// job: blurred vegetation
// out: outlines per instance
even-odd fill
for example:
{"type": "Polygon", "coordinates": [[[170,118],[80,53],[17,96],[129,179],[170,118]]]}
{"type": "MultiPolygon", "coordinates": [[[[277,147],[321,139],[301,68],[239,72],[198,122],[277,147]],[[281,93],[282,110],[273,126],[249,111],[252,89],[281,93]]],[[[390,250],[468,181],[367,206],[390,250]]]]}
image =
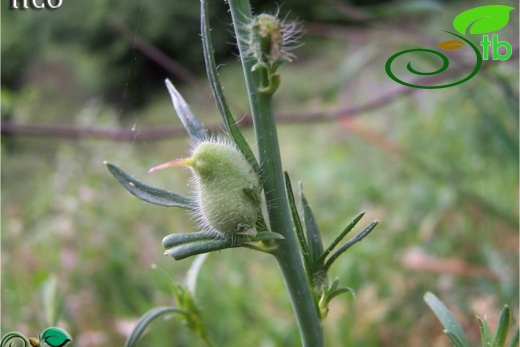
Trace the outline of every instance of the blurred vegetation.
{"type": "MultiPolygon", "coordinates": [[[[168,1],[162,2],[140,1],[91,0],[65,3],[56,11],[12,11],[8,9],[10,1],[3,2],[2,55],[8,54],[10,59],[4,61],[2,72],[2,85],[12,88],[20,88],[24,82],[23,76],[40,68],[41,60],[54,62],[62,68],[73,70],[81,80],[82,86],[90,92],[95,93],[116,104],[120,103],[121,84],[130,83],[126,94],[133,102],[128,106],[133,108],[145,105],[154,93],[160,92],[159,86],[167,71],[149,58],[136,52],[131,38],[124,39],[117,25],[122,25],[136,35],[142,37],[193,73],[202,74],[204,66],[199,35],[199,1],[168,1]],[[136,85],[129,81],[140,81],[136,85]]],[[[280,8],[290,18],[313,22],[347,24],[354,27],[364,26],[366,19],[388,14],[389,7],[401,3],[404,11],[428,10],[438,3],[432,0],[414,1],[412,6],[406,1],[374,0],[368,2],[354,0],[353,4],[371,7],[370,16],[349,16],[350,1],[321,3],[310,0],[287,0],[280,8]]],[[[231,58],[237,54],[231,38],[230,16],[225,1],[215,1],[211,7],[214,46],[217,59],[231,58]]],[[[257,0],[251,2],[256,11],[277,11],[278,7],[271,2],[257,0]]]]}
{"type": "MultiPolygon", "coordinates": [[[[474,316],[487,314],[492,324],[504,302],[513,308],[514,321],[518,322],[518,57],[506,62],[493,62],[468,83],[444,90],[417,90],[379,109],[347,120],[281,125],[279,130],[283,161],[294,180],[302,180],[326,242],[361,209],[368,213],[363,221],[382,220],[375,232],[333,266],[342,283],[358,291],[355,300],[346,296],[335,301],[325,322],[326,346],[418,346],[450,346],[439,323],[421,298],[426,291],[435,292],[453,311],[474,343],[479,336],[474,316]]],[[[168,282],[181,281],[191,261],[176,262],[162,255],[161,238],[174,231],[191,231],[196,225],[184,212],[148,205],[130,196],[107,172],[102,162],[107,159],[150,184],[186,192],[189,172],[173,170],[146,178],[148,167],[186,154],[186,138],[122,143],[99,140],[66,141],[47,137],[2,136],[2,332],[19,331],[31,337],[46,328],[44,303],[40,293],[54,275],[63,304],[61,323],[74,339],[74,346],[121,346],[136,319],[153,306],[173,304],[168,282]]],[[[2,11],[2,118],[21,123],[63,123],[81,127],[141,129],[151,126],[178,124],[162,81],[169,74],[152,63],[109,27],[108,19],[116,17],[189,69],[200,74],[203,67],[198,30],[198,2],[66,2],[59,11],[2,11]]],[[[371,20],[353,20],[337,9],[341,2],[286,1],[280,11],[329,26],[326,34],[309,24],[306,45],[297,51],[298,60],[281,68],[282,85],[274,100],[279,111],[307,111],[362,103],[398,87],[383,71],[386,58],[401,49],[424,45],[450,26],[454,16],[465,8],[477,6],[472,0],[438,10],[440,2],[404,1],[362,8],[371,20]],[[392,4],[407,10],[393,19],[396,9],[392,4]]],[[[212,338],[221,346],[297,346],[299,339],[284,286],[272,258],[240,249],[211,254],[201,271],[196,295],[212,338]]],[[[239,63],[228,55],[233,51],[224,1],[212,3],[214,30],[223,83],[238,118],[247,106],[239,63]]],[[[141,345],[196,346],[200,342],[174,319],[155,323],[141,345]]],[[[196,83],[182,85],[181,92],[206,125],[219,122],[204,76],[196,83]]],[[[518,12],[500,33],[501,40],[518,43],[518,12]]],[[[277,10],[273,2],[262,2],[271,11],[277,10]]]]}

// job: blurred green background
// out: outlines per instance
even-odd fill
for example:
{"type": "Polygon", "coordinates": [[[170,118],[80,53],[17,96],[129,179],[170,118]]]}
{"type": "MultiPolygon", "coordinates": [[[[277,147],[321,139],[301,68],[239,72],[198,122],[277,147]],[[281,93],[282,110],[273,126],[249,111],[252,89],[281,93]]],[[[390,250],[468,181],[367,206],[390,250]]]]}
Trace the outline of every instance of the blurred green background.
{"type": "MultiPolygon", "coordinates": [[[[475,315],[486,315],[493,322],[504,302],[513,306],[515,325],[518,318],[518,50],[508,62],[488,61],[476,77],[459,86],[438,90],[409,89],[390,80],[383,69],[386,59],[403,48],[433,47],[444,38],[455,16],[465,9],[497,2],[411,0],[407,1],[286,1],[280,8],[281,16],[301,19],[306,33],[294,63],[281,67],[282,84],[274,99],[281,120],[279,131],[284,166],[294,181],[301,180],[327,243],[361,210],[368,212],[361,224],[377,219],[382,222],[370,236],[344,255],[330,271],[358,293],[356,298],[345,296],[332,302],[331,311],[324,325],[327,346],[450,346],[440,325],[421,297],[427,290],[436,293],[460,320],[476,346],[479,338],[475,315]],[[328,110],[357,108],[389,95],[389,100],[367,112],[357,112],[331,121],[328,110]],[[313,110],[324,116],[313,122],[300,119],[313,110]]],[[[187,194],[189,171],[172,169],[147,178],[146,171],[153,165],[185,155],[189,147],[186,135],[159,140],[139,138],[141,132],[153,127],[167,128],[180,126],[162,81],[167,77],[175,83],[204,124],[218,127],[220,123],[203,70],[198,1],[65,1],[58,11],[8,11],[8,2],[2,2],[2,293],[2,334],[16,330],[33,337],[47,327],[46,308],[50,302],[42,297],[42,289],[54,275],[62,304],[60,325],[73,336],[73,346],[121,346],[137,318],[154,306],[174,304],[168,283],[182,281],[191,260],[177,262],[162,255],[161,238],[169,233],[193,231],[197,224],[183,211],[146,204],[131,196],[113,179],[102,163],[107,159],[149,184],[187,194]],[[65,135],[78,128],[83,135],[90,129],[121,129],[131,134],[128,142],[86,136],[76,140],[56,135],[26,136],[7,125],[60,125],[65,135]],[[177,62],[186,74],[176,75],[148,57],[136,43],[136,35],[177,62]]],[[[299,337],[283,282],[273,258],[247,250],[235,249],[211,254],[201,271],[196,295],[211,336],[219,346],[299,346],[299,337]]],[[[247,101],[226,5],[219,1],[210,3],[216,53],[225,90],[237,119],[247,113],[247,101]]],[[[200,341],[174,319],[156,322],[142,341],[141,346],[200,346],[200,341]]],[[[500,38],[518,47],[518,10],[513,10],[509,25],[499,31],[500,38]]],[[[253,1],[254,8],[274,12],[279,8],[274,1],[253,1]]],[[[245,128],[245,134],[254,148],[252,129],[245,128]]]]}

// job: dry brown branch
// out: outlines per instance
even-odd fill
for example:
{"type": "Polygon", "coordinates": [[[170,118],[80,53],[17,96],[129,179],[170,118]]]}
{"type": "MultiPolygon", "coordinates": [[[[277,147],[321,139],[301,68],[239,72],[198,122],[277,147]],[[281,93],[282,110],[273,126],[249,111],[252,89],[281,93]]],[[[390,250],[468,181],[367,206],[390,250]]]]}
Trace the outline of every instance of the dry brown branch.
{"type": "Polygon", "coordinates": [[[140,37],[124,24],[122,21],[112,20],[110,22],[111,27],[113,28],[125,38],[133,44],[133,47],[140,51],[149,58],[172,74],[172,75],[185,82],[193,83],[197,81],[197,76],[171,58],[166,54],[140,37]]]}
{"type": "MultiPolygon", "coordinates": [[[[30,136],[43,136],[77,140],[91,138],[119,141],[157,141],[179,136],[185,136],[187,132],[181,127],[154,127],[137,131],[125,129],[79,128],[67,125],[31,124],[18,124],[13,122],[5,121],[1,123],[1,133],[30,136]]],[[[401,97],[406,96],[421,90],[395,84],[395,88],[373,99],[359,105],[312,112],[303,112],[281,113],[277,115],[277,120],[281,123],[289,124],[294,123],[305,123],[335,121],[348,119],[387,106],[401,97]]],[[[246,115],[240,121],[240,127],[248,127],[252,125],[251,115],[246,115]]],[[[459,74],[467,72],[468,66],[461,65],[448,77],[452,78],[459,74]]],[[[445,75],[433,78],[429,75],[429,81],[437,83],[445,79],[445,75]]],[[[518,46],[514,46],[511,60],[518,60],[518,46]]],[[[209,131],[215,131],[223,127],[219,124],[215,124],[207,127],[209,131]]],[[[485,61],[481,68],[481,72],[493,64],[485,61]]],[[[422,79],[417,79],[413,84],[421,84],[422,79]]]]}
{"type": "MultiPolygon", "coordinates": [[[[139,130],[123,129],[82,128],[66,125],[55,125],[38,123],[28,124],[20,124],[8,121],[1,122],[1,130],[2,134],[12,134],[28,136],[40,136],[60,138],[72,140],[77,140],[90,138],[111,140],[116,141],[155,141],[162,140],[178,136],[186,136],[186,131],[181,127],[156,127],[139,130]]],[[[400,97],[416,91],[415,89],[403,87],[394,90],[370,101],[360,105],[352,107],[344,107],[329,111],[304,112],[288,113],[280,113],[276,118],[282,123],[290,124],[293,123],[330,121],[348,118],[368,112],[384,106],[390,103],[400,97]]],[[[248,127],[252,125],[251,116],[247,115],[240,120],[240,127],[248,127]]],[[[211,132],[222,128],[221,124],[214,124],[207,127],[211,132]]]]}

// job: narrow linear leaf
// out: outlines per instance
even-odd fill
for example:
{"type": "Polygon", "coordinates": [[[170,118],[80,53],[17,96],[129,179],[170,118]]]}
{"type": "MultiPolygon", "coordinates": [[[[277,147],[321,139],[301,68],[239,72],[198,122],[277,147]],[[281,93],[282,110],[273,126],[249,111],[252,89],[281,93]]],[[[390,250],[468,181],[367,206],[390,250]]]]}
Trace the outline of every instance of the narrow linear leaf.
{"type": "Polygon", "coordinates": [[[316,261],[320,256],[323,252],[323,243],[320,232],[315,219],[314,215],[310,206],[303,192],[303,187],[301,183],[299,183],[301,205],[302,205],[305,229],[305,233],[306,239],[310,253],[311,263],[316,265],[316,261]]]}
{"type": "Polygon", "coordinates": [[[428,306],[429,306],[437,317],[443,326],[445,330],[445,332],[450,338],[456,347],[471,347],[468,339],[462,328],[455,318],[443,303],[432,292],[427,292],[424,296],[424,300],[428,306]]]}
{"type": "Polygon", "coordinates": [[[333,241],[330,245],[322,254],[319,258],[317,262],[322,263],[323,263],[325,259],[330,253],[346,236],[357,224],[362,218],[365,214],[364,210],[363,212],[362,210],[342,231],[333,241]]]}
{"type": "Polygon", "coordinates": [[[492,347],[503,347],[505,344],[509,328],[510,320],[510,309],[508,305],[505,305],[500,314],[499,320],[495,336],[492,347]]]}
{"type": "Polygon", "coordinates": [[[177,114],[183,125],[186,130],[191,138],[197,140],[204,140],[208,139],[207,133],[202,124],[199,122],[190,109],[188,105],[182,96],[170,81],[171,80],[167,79],[165,81],[166,86],[171,98],[172,102],[177,114]]]}
{"type": "Polygon", "coordinates": [[[217,69],[213,52],[214,52],[210,35],[209,17],[207,14],[207,0],[201,0],[201,30],[203,51],[207,74],[211,87],[213,95],[217,105],[218,110],[225,124],[227,130],[240,150],[244,155],[259,177],[262,177],[259,165],[253,153],[244,137],[240,131],[232,115],[227,103],[218,75],[217,69]]]}
{"type": "Polygon", "coordinates": [[[53,326],[57,324],[61,313],[63,304],[62,297],[58,292],[58,283],[57,279],[55,275],[50,275],[47,280],[43,283],[41,292],[42,294],[44,310],[48,326],[53,326]]]}
{"type": "Polygon", "coordinates": [[[171,256],[176,260],[181,260],[187,258],[191,256],[225,249],[230,248],[240,247],[241,245],[231,240],[214,240],[212,241],[207,241],[190,243],[184,244],[174,247],[167,249],[164,254],[171,256]]]}
{"type": "Polygon", "coordinates": [[[463,12],[456,16],[453,22],[454,29],[463,35],[465,35],[469,27],[469,34],[483,34],[499,30],[509,23],[510,13],[514,8],[514,7],[502,5],[488,5],[474,8],[463,12]]]}
{"type": "Polygon", "coordinates": [[[518,347],[519,343],[520,333],[520,328],[517,328],[515,333],[510,341],[508,345],[508,347],[518,347]]]}
{"type": "Polygon", "coordinates": [[[205,231],[198,231],[200,232],[180,233],[175,233],[165,236],[162,241],[163,247],[169,248],[183,244],[197,242],[202,241],[213,240],[215,239],[215,235],[209,232],[205,231]]]}
{"type": "Polygon", "coordinates": [[[324,288],[320,299],[319,300],[319,308],[322,315],[322,320],[328,315],[329,309],[328,307],[330,302],[336,297],[344,293],[349,293],[355,298],[356,294],[354,289],[346,287],[338,287],[339,283],[339,279],[337,277],[328,288],[324,288]]]}
{"type": "Polygon", "coordinates": [[[356,294],[355,290],[353,288],[345,287],[341,287],[339,288],[338,288],[328,294],[328,301],[330,302],[333,298],[345,293],[350,293],[355,299],[356,294]]]}
{"type": "Polygon", "coordinates": [[[283,240],[284,238],[281,234],[269,231],[259,232],[255,235],[245,234],[236,234],[225,239],[219,239],[212,233],[205,231],[198,231],[200,232],[182,233],[175,233],[165,236],[162,241],[163,246],[165,249],[169,249],[184,245],[197,243],[202,243],[210,241],[222,241],[231,244],[235,244],[238,246],[246,246],[251,248],[251,242],[255,242],[273,240],[283,240]]]}
{"type": "Polygon", "coordinates": [[[324,266],[324,270],[327,271],[336,259],[347,250],[356,243],[360,241],[368,235],[377,225],[380,221],[374,221],[371,223],[351,239],[349,240],[342,246],[325,262],[324,266]]]}
{"type": "Polygon", "coordinates": [[[293,222],[295,229],[296,234],[299,242],[305,267],[309,281],[312,283],[312,278],[313,274],[312,265],[313,264],[310,258],[310,251],[307,244],[304,231],[302,226],[300,217],[298,213],[297,209],[290,179],[288,172],[284,171],[285,182],[288,201],[292,215],[293,222]]]}
{"type": "Polygon", "coordinates": [[[143,201],[158,205],[169,207],[178,207],[190,210],[194,210],[196,208],[196,204],[193,199],[183,196],[161,189],[149,186],[137,180],[116,166],[108,162],[104,162],[107,168],[110,172],[130,193],[143,201]]]}
{"type": "Polygon", "coordinates": [[[192,297],[195,297],[196,291],[196,287],[197,279],[203,264],[209,255],[208,253],[204,254],[198,255],[192,263],[186,274],[185,285],[188,291],[192,297]]]}
{"type": "Polygon", "coordinates": [[[328,289],[328,292],[331,292],[335,290],[339,287],[339,279],[337,276],[330,285],[328,289]]]}
{"type": "Polygon", "coordinates": [[[464,347],[466,346],[459,336],[450,331],[444,331],[451,341],[453,343],[454,347],[464,347]]]}
{"type": "Polygon", "coordinates": [[[163,315],[170,314],[177,314],[187,316],[187,312],[176,307],[157,307],[152,309],[146,313],[140,318],[131,334],[126,342],[125,347],[133,347],[142,335],[147,327],[150,325],[153,320],[163,315]]]}
{"type": "Polygon", "coordinates": [[[459,40],[446,40],[448,41],[444,41],[438,44],[437,47],[446,50],[457,50],[463,47],[464,46],[464,42],[459,40]]]}
{"type": "Polygon", "coordinates": [[[492,347],[492,343],[491,336],[490,328],[486,317],[483,318],[477,317],[478,322],[480,331],[482,347],[492,347]]]}
{"type": "Polygon", "coordinates": [[[279,233],[268,231],[264,231],[262,232],[258,232],[254,237],[253,241],[258,241],[277,240],[281,240],[286,239],[279,233]]]}

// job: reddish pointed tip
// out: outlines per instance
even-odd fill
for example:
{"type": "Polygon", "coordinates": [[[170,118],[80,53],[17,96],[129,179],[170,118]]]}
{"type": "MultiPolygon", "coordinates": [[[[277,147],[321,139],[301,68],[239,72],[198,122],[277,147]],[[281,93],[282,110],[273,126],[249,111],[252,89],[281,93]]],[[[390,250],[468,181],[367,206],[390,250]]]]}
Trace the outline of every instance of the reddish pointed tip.
{"type": "Polygon", "coordinates": [[[187,165],[187,159],[181,158],[183,159],[178,159],[168,162],[158,165],[149,169],[148,171],[148,175],[160,170],[173,167],[183,166],[187,165]]]}

